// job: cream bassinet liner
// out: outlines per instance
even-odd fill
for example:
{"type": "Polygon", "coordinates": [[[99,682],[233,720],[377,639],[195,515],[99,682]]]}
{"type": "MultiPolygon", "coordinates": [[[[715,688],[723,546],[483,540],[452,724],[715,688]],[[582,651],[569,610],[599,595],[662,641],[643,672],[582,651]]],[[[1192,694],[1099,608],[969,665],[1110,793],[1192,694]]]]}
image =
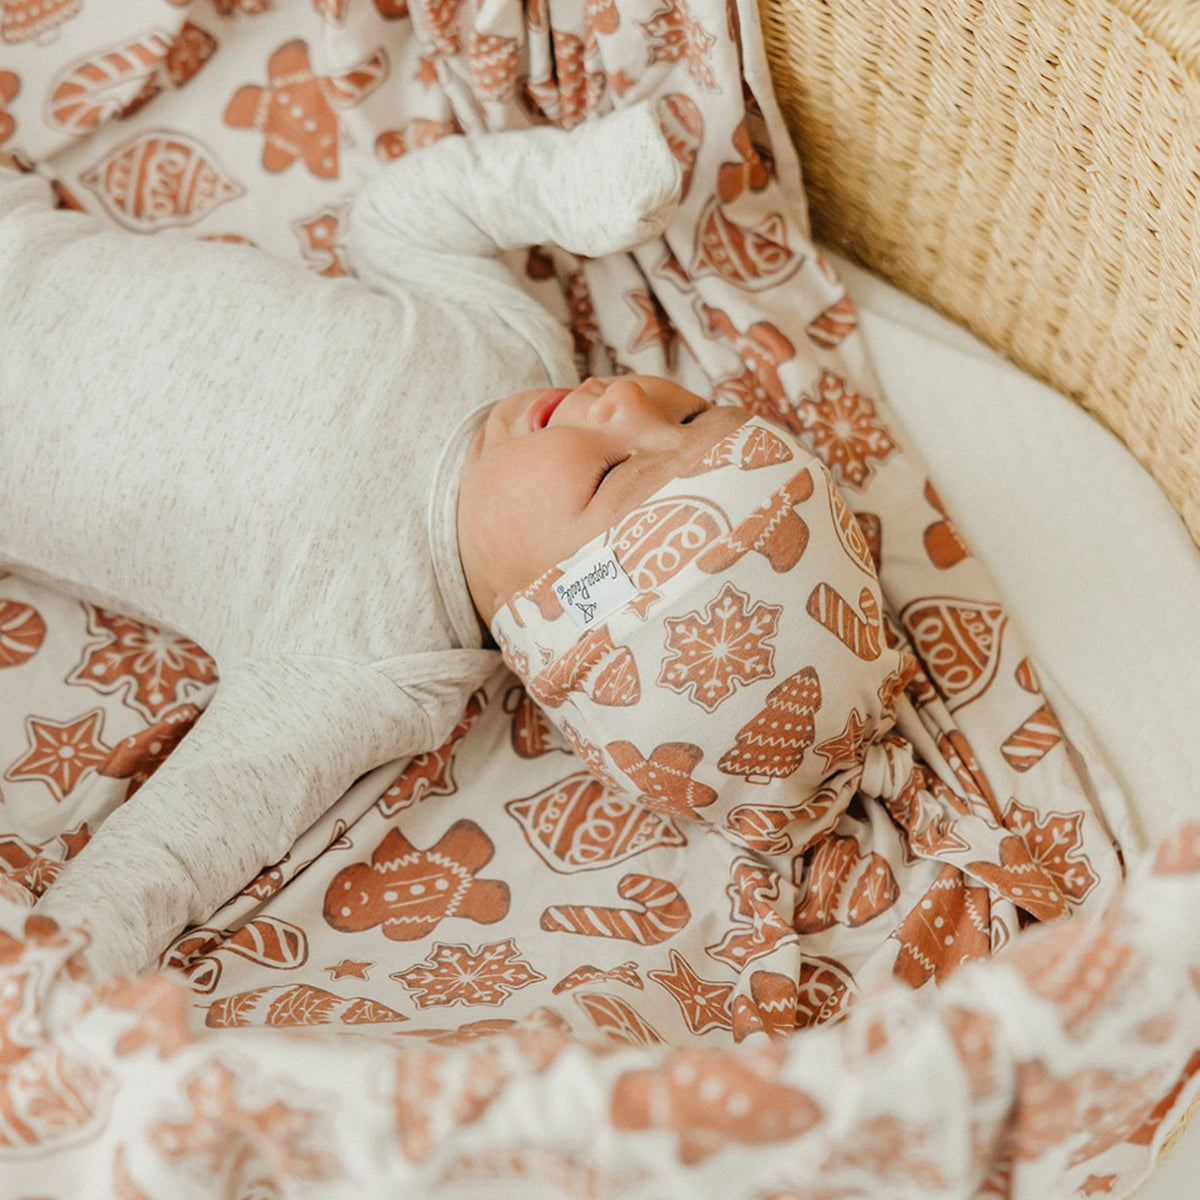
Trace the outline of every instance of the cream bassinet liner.
{"type": "Polygon", "coordinates": [[[778,99],[800,152],[815,238],[838,247],[958,322],[1102,419],[1152,473],[1200,543],[1200,248],[1196,241],[1200,161],[1200,8],[1186,0],[762,0],[759,6],[778,99]]]}
{"type": "MultiPolygon", "coordinates": [[[[1104,421],[1152,473],[1200,545],[1200,212],[1200,8],[1184,0],[760,0],[763,34],[779,103],[800,153],[814,237],[842,250],[959,323],[1104,421]]],[[[1197,1110],[1194,1105],[1164,1154],[1197,1110]]]]}

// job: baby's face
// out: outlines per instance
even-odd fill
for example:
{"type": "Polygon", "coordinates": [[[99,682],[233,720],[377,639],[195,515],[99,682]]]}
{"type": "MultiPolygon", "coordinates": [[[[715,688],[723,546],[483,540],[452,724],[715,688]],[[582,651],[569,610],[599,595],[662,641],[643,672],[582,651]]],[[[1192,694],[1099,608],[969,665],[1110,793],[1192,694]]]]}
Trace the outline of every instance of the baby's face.
{"type": "Polygon", "coordinates": [[[575,389],[536,389],[511,395],[498,403],[472,441],[462,471],[457,513],[459,550],[471,597],[482,620],[489,625],[497,609],[512,595],[619,520],[751,416],[743,408],[717,406],[659,376],[630,376],[590,379],[575,389]]]}

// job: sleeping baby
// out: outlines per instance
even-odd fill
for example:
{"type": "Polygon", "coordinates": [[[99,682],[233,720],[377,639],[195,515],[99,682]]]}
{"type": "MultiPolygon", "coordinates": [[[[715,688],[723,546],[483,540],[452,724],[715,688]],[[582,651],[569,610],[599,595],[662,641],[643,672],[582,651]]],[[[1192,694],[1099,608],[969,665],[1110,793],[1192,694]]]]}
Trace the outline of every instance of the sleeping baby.
{"type": "Polygon", "coordinates": [[[435,748],[448,738],[469,696],[505,658],[597,776],[661,809],[708,822],[741,843],[766,852],[845,794],[871,736],[888,726],[902,678],[900,653],[882,643],[878,584],[860,533],[822,467],[785,431],[738,408],[716,406],[665,379],[635,376],[579,381],[566,331],[511,278],[499,252],[548,241],[588,257],[623,251],[663,232],[678,200],[680,171],[645,104],[565,132],[550,128],[445,140],[387,166],[354,203],[346,239],[356,277],[322,279],[242,246],[120,233],[78,213],[57,211],[44,181],[0,169],[0,566],[191,636],[217,660],[221,684],[194,728],[132,801],[113,812],[38,904],[49,916],[91,930],[90,962],[100,977],[147,967],[183,927],[201,921],[271,863],[365,771],[435,748]]]}

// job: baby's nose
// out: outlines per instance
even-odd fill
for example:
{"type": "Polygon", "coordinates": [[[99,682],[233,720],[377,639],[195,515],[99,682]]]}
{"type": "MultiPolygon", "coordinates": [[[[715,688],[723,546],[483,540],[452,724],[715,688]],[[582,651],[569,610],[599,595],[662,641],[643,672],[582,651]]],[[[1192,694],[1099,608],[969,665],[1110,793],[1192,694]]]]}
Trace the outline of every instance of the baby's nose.
{"type": "Polygon", "coordinates": [[[649,414],[651,408],[645,391],[636,380],[625,377],[617,377],[593,400],[588,410],[589,422],[600,424],[619,418],[625,421],[642,419],[649,414]]]}

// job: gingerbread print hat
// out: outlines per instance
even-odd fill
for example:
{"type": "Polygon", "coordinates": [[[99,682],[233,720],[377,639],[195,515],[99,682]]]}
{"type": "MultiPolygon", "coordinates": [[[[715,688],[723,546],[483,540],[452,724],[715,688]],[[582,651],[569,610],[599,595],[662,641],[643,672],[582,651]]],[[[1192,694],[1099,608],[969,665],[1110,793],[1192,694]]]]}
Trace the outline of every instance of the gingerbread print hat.
{"type": "Polygon", "coordinates": [[[824,466],[782,429],[756,416],[715,444],[706,455],[597,538],[511,598],[493,618],[492,630],[507,662],[595,776],[661,813],[703,821],[752,849],[807,845],[835,822],[856,789],[866,748],[893,722],[893,705],[905,682],[907,658],[885,642],[880,588],[865,539],[824,466]]]}

